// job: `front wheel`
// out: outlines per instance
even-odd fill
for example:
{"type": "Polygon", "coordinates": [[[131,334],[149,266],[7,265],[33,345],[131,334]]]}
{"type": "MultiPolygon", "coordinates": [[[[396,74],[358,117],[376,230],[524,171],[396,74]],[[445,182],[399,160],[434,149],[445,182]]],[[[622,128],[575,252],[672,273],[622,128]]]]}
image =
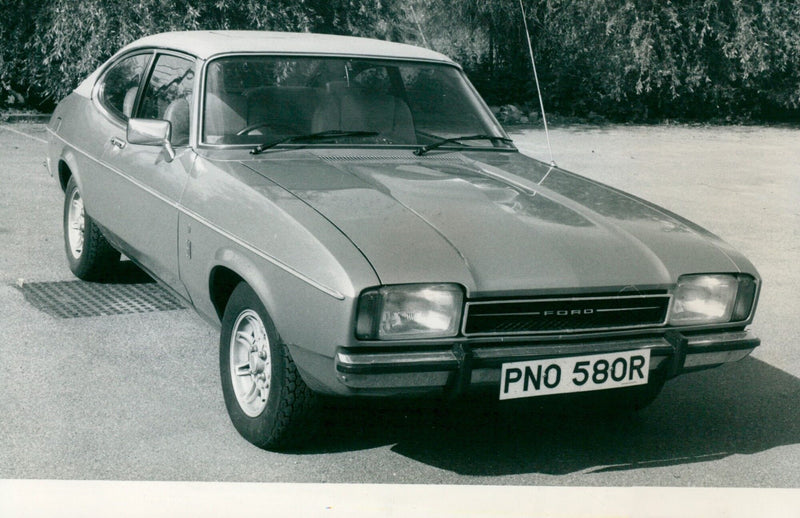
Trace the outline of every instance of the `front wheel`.
{"type": "Polygon", "coordinates": [[[234,426],[243,437],[256,446],[267,449],[280,449],[296,446],[308,438],[313,429],[310,417],[315,407],[316,397],[302,380],[286,346],[281,342],[274,325],[257,295],[246,283],[240,283],[232,293],[224,313],[220,341],[220,369],[223,393],[227,410],[234,426]]]}
{"type": "Polygon", "coordinates": [[[65,249],[69,267],[78,278],[85,280],[101,280],[108,276],[118,262],[121,254],[109,244],[95,223],[85,212],[83,198],[74,177],[70,177],[66,187],[63,215],[63,226],[65,249]]]}

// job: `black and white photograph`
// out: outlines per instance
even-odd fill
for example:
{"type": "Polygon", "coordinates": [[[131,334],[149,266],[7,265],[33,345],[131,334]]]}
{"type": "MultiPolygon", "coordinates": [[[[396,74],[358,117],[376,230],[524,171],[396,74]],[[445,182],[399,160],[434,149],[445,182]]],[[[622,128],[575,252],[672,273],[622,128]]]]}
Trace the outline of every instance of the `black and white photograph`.
{"type": "Polygon", "coordinates": [[[0,0],[0,488],[0,517],[295,515],[299,516],[796,517],[800,506],[800,317],[800,42],[800,4],[792,0],[330,0],[84,0],[0,0]]]}

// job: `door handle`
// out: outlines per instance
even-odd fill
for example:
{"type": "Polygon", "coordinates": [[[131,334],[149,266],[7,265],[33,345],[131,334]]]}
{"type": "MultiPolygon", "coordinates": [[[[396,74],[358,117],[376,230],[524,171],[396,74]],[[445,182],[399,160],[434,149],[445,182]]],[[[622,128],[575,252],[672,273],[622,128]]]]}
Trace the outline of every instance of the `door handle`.
{"type": "Polygon", "coordinates": [[[111,144],[116,147],[120,149],[124,149],[126,145],[125,141],[117,137],[112,137],[110,140],[111,144]]]}

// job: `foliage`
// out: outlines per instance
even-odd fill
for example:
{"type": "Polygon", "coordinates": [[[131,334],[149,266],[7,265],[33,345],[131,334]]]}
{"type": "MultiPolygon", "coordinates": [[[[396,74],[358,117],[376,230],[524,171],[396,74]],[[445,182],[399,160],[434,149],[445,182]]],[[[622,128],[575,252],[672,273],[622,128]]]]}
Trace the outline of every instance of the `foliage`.
{"type": "MultiPolygon", "coordinates": [[[[684,119],[800,119],[800,5],[794,0],[524,0],[546,106],[552,111],[565,115],[623,120],[684,119]]],[[[538,104],[518,0],[127,0],[0,0],[0,105],[19,102],[22,93],[31,104],[51,104],[65,95],[115,50],[142,35],[171,30],[202,29],[296,30],[368,36],[429,46],[461,62],[476,85],[490,103],[516,102],[535,108],[538,104]]]]}
{"type": "Polygon", "coordinates": [[[298,2],[290,0],[273,0],[269,2],[224,0],[177,1],[155,0],[135,0],[124,2],[105,0],[84,0],[77,2],[70,0],[3,0],[2,58],[5,65],[0,68],[0,79],[45,99],[57,100],[69,93],[80,81],[119,48],[144,35],[166,31],[204,29],[309,30],[311,23],[309,13],[302,9],[296,9],[298,2]],[[13,13],[25,13],[16,17],[13,13]]]}
{"type": "MultiPolygon", "coordinates": [[[[800,4],[793,0],[524,0],[547,107],[561,114],[585,116],[595,113],[618,120],[640,120],[672,118],[696,119],[725,118],[775,120],[800,117],[800,4]]],[[[518,0],[464,0],[454,12],[463,25],[481,29],[488,43],[476,61],[476,86],[493,102],[526,101],[534,106],[535,93],[518,0]]],[[[447,9],[448,0],[436,0],[437,9],[447,9]]]]}

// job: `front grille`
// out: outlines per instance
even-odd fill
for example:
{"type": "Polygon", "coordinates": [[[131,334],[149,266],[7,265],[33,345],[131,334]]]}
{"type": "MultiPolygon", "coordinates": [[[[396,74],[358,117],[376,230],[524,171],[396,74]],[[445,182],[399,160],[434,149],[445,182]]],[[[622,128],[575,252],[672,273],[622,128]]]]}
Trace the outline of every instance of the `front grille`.
{"type": "Polygon", "coordinates": [[[467,302],[464,329],[464,335],[534,334],[539,333],[557,333],[621,329],[661,325],[665,324],[671,297],[667,294],[602,297],[587,297],[476,302],[467,302]]]}

